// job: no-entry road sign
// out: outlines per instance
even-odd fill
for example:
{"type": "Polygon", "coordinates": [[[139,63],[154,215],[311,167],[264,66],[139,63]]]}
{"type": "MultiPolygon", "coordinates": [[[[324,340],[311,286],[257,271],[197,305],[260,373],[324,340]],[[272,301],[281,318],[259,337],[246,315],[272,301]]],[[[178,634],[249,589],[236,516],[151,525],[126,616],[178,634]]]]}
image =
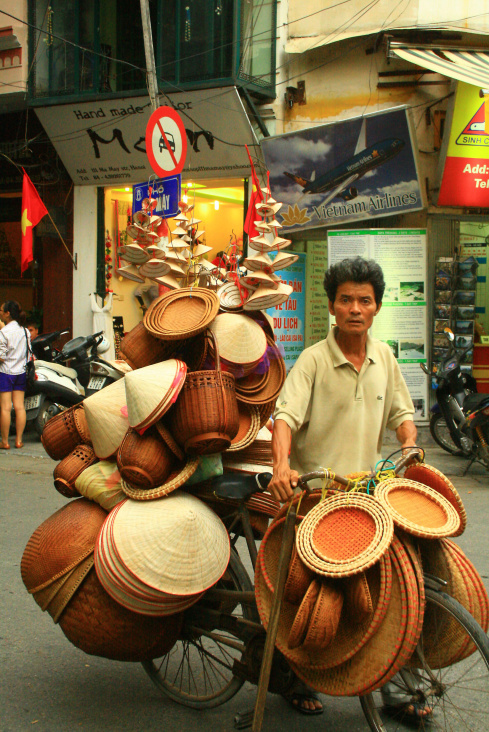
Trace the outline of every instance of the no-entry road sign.
{"type": "Polygon", "coordinates": [[[187,141],[185,128],[182,120],[178,113],[170,106],[162,106],[153,112],[146,127],[146,148],[149,161],[152,168],[158,176],[164,177],[181,172],[185,163],[187,148],[187,141]]]}

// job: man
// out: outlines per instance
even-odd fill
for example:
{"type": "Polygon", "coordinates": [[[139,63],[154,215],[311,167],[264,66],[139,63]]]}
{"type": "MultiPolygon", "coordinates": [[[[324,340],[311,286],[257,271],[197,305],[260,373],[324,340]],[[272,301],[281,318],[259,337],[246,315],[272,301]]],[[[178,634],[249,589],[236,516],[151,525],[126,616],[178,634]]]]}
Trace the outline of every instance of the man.
{"type": "Polygon", "coordinates": [[[31,343],[39,334],[39,326],[36,321],[32,320],[28,320],[26,323],[26,327],[30,334],[31,339],[31,343]]]}
{"type": "MultiPolygon", "coordinates": [[[[385,428],[393,429],[403,449],[415,446],[417,431],[413,421],[414,407],[397,362],[389,346],[370,337],[368,332],[381,307],[385,285],[382,270],[374,261],[357,257],[343,260],[327,270],[324,280],[329,310],[337,321],[326,339],[303,351],[287,378],[276,404],[272,442],[273,462],[273,478],[268,489],[277,500],[286,501],[292,496],[300,474],[326,467],[341,475],[373,469],[380,458],[385,428]]],[[[323,708],[313,691],[302,688],[290,701],[303,713],[319,713],[323,708]]]]}

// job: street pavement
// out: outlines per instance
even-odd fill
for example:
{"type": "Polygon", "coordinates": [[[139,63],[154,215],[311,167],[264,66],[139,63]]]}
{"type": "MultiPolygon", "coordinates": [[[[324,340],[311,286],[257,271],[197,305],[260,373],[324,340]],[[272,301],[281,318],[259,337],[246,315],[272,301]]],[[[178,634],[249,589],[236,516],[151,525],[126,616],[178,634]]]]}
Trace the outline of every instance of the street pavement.
{"type": "MultiPolygon", "coordinates": [[[[122,663],[87,655],[71,645],[47,613],[43,613],[25,589],[20,576],[20,562],[25,545],[37,526],[66,502],[53,486],[52,473],[56,463],[49,458],[34,434],[26,434],[24,448],[20,450],[0,451],[0,482],[2,539],[1,636],[0,660],[4,679],[0,693],[0,732],[54,732],[96,732],[172,732],[197,728],[204,731],[232,730],[235,714],[253,707],[256,689],[248,684],[229,702],[218,709],[201,712],[182,707],[161,695],[148,678],[140,664],[122,663]]],[[[464,477],[465,461],[449,455],[434,444],[426,428],[421,428],[418,442],[426,449],[426,462],[443,471],[452,481],[462,496],[468,516],[468,529],[457,541],[472,560],[489,588],[489,556],[487,550],[489,518],[489,474],[482,466],[474,465],[464,477]]],[[[263,729],[268,732],[333,729],[337,732],[352,732],[368,729],[357,699],[323,697],[325,714],[307,718],[291,709],[280,697],[268,695],[263,729]]],[[[397,446],[390,438],[383,447],[384,458],[397,446]]]]}

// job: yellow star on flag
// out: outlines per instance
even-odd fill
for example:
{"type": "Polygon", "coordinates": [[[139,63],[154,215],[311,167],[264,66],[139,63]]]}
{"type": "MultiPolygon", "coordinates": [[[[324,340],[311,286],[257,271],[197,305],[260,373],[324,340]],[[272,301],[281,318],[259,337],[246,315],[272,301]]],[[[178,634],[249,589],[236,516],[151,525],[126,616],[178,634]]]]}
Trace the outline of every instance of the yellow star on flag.
{"type": "Polygon", "coordinates": [[[23,211],[21,221],[22,235],[25,236],[27,229],[28,226],[32,226],[32,222],[30,220],[29,222],[27,211],[27,206],[23,211]]]}

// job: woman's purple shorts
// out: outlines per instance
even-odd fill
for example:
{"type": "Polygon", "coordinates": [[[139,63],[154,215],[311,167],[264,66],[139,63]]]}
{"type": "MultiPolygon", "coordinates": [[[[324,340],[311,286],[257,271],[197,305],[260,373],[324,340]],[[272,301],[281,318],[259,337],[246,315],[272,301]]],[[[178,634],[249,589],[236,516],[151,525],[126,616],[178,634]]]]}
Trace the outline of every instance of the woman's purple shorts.
{"type": "Polygon", "coordinates": [[[25,373],[14,375],[6,374],[0,371],[0,392],[25,391],[26,389],[26,375],[25,373]]]}

